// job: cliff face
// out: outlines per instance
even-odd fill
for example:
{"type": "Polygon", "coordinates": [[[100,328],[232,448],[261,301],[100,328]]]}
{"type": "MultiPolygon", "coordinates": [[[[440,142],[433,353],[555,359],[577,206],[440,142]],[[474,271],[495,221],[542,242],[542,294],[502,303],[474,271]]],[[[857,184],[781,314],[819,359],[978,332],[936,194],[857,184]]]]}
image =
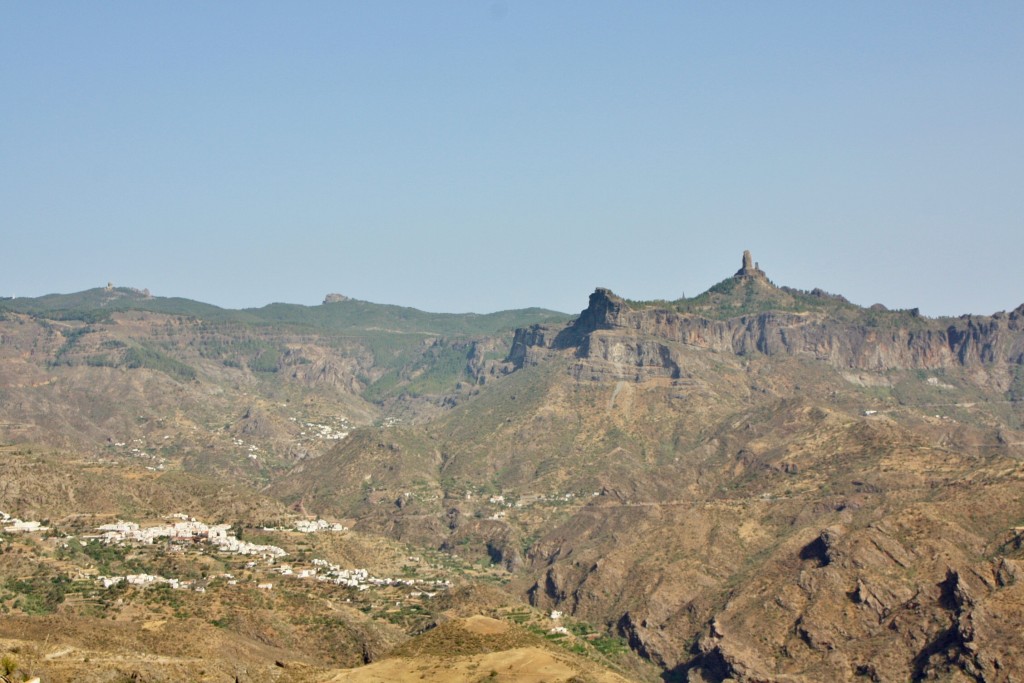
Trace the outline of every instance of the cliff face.
{"type": "MultiPolygon", "coordinates": [[[[563,328],[537,325],[516,332],[509,360],[519,367],[533,362],[550,349],[575,349],[581,376],[645,379],[653,377],[679,378],[681,365],[680,350],[684,347],[720,353],[806,356],[842,368],[871,371],[903,369],[937,369],[958,366],[995,369],[1024,363],[1024,307],[991,316],[966,316],[956,319],[928,319],[911,315],[910,324],[901,324],[897,314],[864,311],[864,315],[835,318],[822,309],[803,312],[766,311],[722,319],[654,307],[635,308],[608,290],[599,288],[590,297],[589,307],[573,322],[563,328]]],[[[763,278],[763,274],[750,276],[741,272],[735,278],[763,278]]],[[[763,279],[753,284],[763,287],[773,287],[763,279]]]]}

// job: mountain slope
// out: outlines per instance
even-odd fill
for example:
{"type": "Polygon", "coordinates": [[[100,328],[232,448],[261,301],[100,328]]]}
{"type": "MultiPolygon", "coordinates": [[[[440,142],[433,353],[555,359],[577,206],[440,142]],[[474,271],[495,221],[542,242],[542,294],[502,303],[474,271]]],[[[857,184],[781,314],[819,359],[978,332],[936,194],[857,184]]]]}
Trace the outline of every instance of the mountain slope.
{"type": "Polygon", "coordinates": [[[301,497],[307,507],[352,517],[363,528],[497,562],[513,570],[512,584],[536,606],[560,609],[628,638],[635,649],[661,664],[669,675],[696,680],[817,680],[865,675],[888,681],[957,674],[997,676],[994,662],[1020,670],[1003,617],[1018,625],[1020,595],[1010,587],[1024,557],[1012,529],[1024,522],[1024,497],[1018,492],[1024,472],[1024,415],[1015,394],[1021,372],[1022,312],[933,321],[910,313],[861,309],[835,297],[776,288],[759,269],[745,266],[727,284],[677,305],[629,303],[600,288],[579,318],[566,326],[538,325],[517,331],[509,358],[517,370],[423,427],[362,433],[323,457],[305,463],[275,485],[275,494],[287,501],[301,497]],[[969,587],[972,604],[949,597],[956,580],[969,587]],[[969,627],[984,614],[987,631],[975,637],[969,627]]]}

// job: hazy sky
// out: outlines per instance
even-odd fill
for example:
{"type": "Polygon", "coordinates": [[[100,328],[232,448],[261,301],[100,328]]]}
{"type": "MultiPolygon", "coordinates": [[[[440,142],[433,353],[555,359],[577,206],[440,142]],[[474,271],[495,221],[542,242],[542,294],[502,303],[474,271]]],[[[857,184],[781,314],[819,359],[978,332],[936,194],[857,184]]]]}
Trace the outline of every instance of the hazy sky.
{"type": "Polygon", "coordinates": [[[693,296],[737,270],[745,248],[777,284],[835,291],[862,305],[919,306],[925,314],[989,313],[1024,303],[1024,2],[557,2],[252,2],[37,2],[0,1],[0,295],[36,296],[115,283],[237,308],[281,301],[316,305],[327,292],[436,311],[485,312],[532,305],[579,312],[596,285],[636,299],[693,296]]]}

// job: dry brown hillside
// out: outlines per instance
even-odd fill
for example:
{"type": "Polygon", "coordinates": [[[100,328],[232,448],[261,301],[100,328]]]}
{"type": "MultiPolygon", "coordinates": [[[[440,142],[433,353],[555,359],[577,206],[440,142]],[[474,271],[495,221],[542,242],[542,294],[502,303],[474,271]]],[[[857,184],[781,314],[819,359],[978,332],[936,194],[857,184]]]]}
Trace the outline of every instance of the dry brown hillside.
{"type": "Polygon", "coordinates": [[[25,672],[43,672],[54,680],[105,680],[106,671],[143,680],[319,680],[1012,681],[1024,678],[1019,642],[1024,613],[1024,311],[945,319],[855,305],[836,295],[778,287],[747,257],[736,274],[691,300],[635,302],[598,288],[581,314],[569,323],[543,316],[497,331],[507,321],[443,318],[337,300],[315,310],[288,307],[245,312],[122,309],[57,311],[44,301],[5,311],[0,326],[0,434],[4,440],[0,509],[41,527],[0,535],[4,645],[25,672]],[[99,536],[100,523],[164,524],[176,512],[219,527],[205,536],[130,543],[99,536]],[[219,534],[286,553],[249,558],[209,544],[219,534]],[[102,586],[112,573],[160,575],[167,584],[102,586]]]}

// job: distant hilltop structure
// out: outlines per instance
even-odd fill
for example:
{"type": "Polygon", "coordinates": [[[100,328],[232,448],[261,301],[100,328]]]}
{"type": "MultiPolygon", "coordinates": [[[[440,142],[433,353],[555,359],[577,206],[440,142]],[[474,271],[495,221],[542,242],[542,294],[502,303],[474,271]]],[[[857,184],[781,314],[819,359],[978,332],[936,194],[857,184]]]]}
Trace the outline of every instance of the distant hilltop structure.
{"type": "Polygon", "coordinates": [[[148,288],[140,289],[133,287],[125,287],[117,288],[112,281],[109,281],[103,291],[114,294],[112,298],[118,298],[124,295],[125,290],[141,296],[146,299],[152,299],[153,297],[149,289],[148,288]]]}
{"type": "Polygon", "coordinates": [[[324,304],[345,302],[350,300],[350,298],[339,293],[328,293],[325,297],[323,301],[324,304]]]}
{"type": "Polygon", "coordinates": [[[758,278],[767,280],[767,276],[765,272],[760,269],[758,264],[752,261],[751,251],[744,250],[742,260],[742,267],[735,273],[734,277],[739,278],[749,277],[752,278],[758,278]]]}

